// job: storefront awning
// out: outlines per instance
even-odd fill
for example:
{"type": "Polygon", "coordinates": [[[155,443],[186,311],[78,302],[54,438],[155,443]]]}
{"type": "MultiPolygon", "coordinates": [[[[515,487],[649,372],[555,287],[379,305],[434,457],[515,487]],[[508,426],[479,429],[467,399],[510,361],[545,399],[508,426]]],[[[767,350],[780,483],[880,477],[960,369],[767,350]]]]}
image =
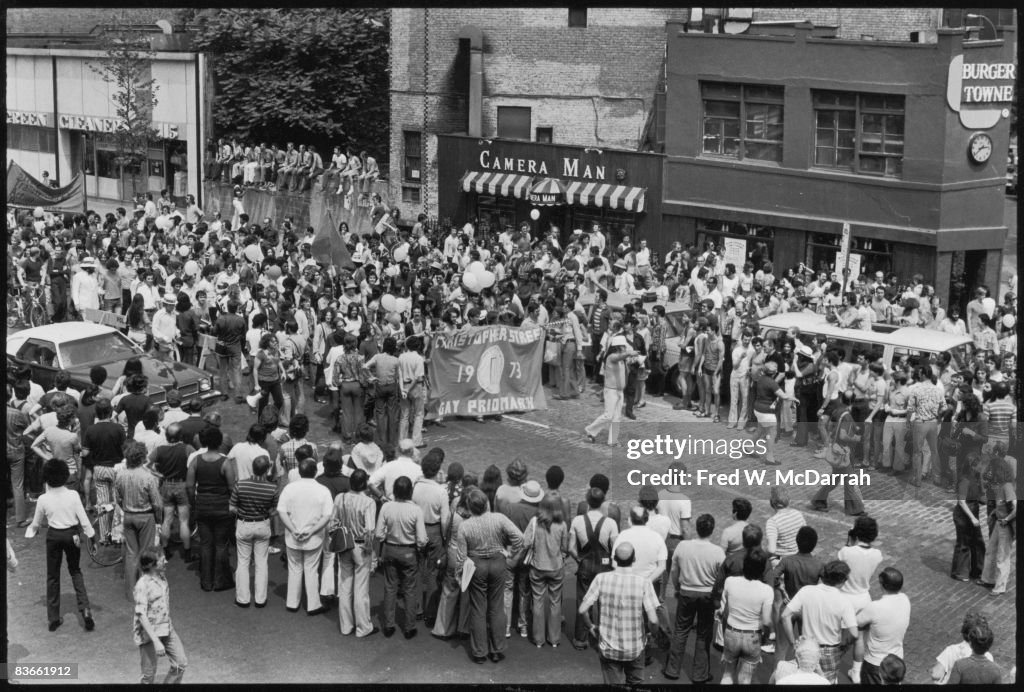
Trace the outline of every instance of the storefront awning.
{"type": "Polygon", "coordinates": [[[525,198],[525,191],[529,189],[530,184],[533,180],[532,176],[527,176],[503,173],[467,171],[460,181],[463,191],[499,196],[521,198],[525,198]]]}
{"type": "Polygon", "coordinates": [[[542,178],[532,185],[527,198],[530,203],[535,205],[546,206],[560,205],[566,203],[566,187],[558,178],[542,178]]]}
{"type": "Polygon", "coordinates": [[[568,186],[566,194],[568,204],[572,205],[591,206],[625,210],[640,213],[644,210],[646,188],[622,186],[598,183],[574,182],[568,186]]]}

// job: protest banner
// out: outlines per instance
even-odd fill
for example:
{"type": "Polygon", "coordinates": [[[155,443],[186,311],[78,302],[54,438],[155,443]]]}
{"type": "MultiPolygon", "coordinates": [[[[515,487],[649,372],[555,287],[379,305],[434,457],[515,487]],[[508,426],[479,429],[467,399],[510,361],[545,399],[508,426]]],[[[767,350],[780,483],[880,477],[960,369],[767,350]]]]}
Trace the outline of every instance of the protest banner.
{"type": "Polygon", "coordinates": [[[437,334],[432,337],[428,380],[430,391],[427,409],[439,416],[480,416],[547,408],[541,380],[541,371],[544,353],[545,333],[541,327],[519,328],[502,325],[469,328],[452,334],[437,334]]]}

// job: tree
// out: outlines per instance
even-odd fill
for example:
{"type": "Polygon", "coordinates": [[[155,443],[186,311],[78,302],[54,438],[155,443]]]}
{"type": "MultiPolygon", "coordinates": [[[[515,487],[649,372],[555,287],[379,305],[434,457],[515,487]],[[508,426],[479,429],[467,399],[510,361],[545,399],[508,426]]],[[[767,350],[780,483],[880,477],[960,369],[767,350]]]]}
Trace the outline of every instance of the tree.
{"type": "Polygon", "coordinates": [[[105,56],[94,64],[90,63],[89,68],[107,83],[116,87],[112,99],[118,124],[114,134],[117,154],[115,158],[122,180],[125,170],[132,172],[132,197],[138,194],[136,172],[140,170],[147,157],[149,143],[159,138],[158,132],[153,126],[153,110],[157,104],[156,92],[158,88],[152,76],[152,60],[156,54],[151,50],[148,35],[124,28],[128,22],[123,17],[114,21],[110,27],[101,34],[101,44],[105,56]]]}
{"type": "Polygon", "coordinates": [[[213,9],[196,11],[190,25],[195,49],[207,52],[215,84],[214,123],[218,135],[235,136],[249,142],[314,144],[327,160],[332,145],[351,146],[356,153],[365,148],[385,167],[388,149],[389,98],[387,9],[371,8],[348,9],[298,8],[294,9],[213,9]]]}

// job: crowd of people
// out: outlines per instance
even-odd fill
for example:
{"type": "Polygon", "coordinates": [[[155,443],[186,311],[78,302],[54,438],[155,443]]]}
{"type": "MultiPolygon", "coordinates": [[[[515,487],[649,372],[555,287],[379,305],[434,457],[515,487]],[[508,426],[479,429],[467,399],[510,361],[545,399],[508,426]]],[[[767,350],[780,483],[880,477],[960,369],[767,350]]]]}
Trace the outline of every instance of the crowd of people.
{"type": "Polygon", "coordinates": [[[307,192],[320,178],[321,189],[327,193],[350,196],[354,193],[368,197],[380,173],[377,161],[364,150],[355,155],[351,149],[334,146],[328,166],[314,145],[300,144],[297,150],[293,142],[287,142],[284,150],[276,143],[240,143],[237,139],[227,140],[221,137],[215,145],[211,143],[204,180],[273,191],[307,192]]]}
{"type": "MultiPolygon", "coordinates": [[[[704,681],[718,611],[728,679],[750,681],[765,646],[781,660],[775,678],[818,676],[835,683],[842,652],[854,648],[851,679],[897,681],[902,675],[901,623],[910,618],[900,575],[871,545],[878,532],[855,486],[844,485],[846,513],[856,518],[847,546],[832,559],[813,558],[817,536],[778,488],[763,530],[749,521],[751,505],[732,507],[736,520],[713,545],[714,516],[691,517],[691,501],[679,489],[645,489],[627,515],[607,501],[609,480],[597,475],[576,507],[559,490],[565,476],[557,466],[532,480],[523,461],[476,475],[426,442],[426,400],[431,337],[487,323],[545,328],[545,377],[560,399],[580,398],[592,380],[605,411],[584,433],[592,443],[608,427],[608,444],[617,445],[621,417],[636,419],[648,398],[679,393],[675,407],[766,440],[769,465],[779,437],[803,447],[814,438],[833,467],[865,466],[907,476],[912,486],[928,478],[956,493],[953,578],[1007,590],[1016,513],[1016,286],[997,304],[981,286],[962,320],[955,305],[947,312],[919,276],[906,283],[880,272],[846,279],[798,266],[777,275],[760,245],[741,268],[723,262],[720,248],[676,245],[660,263],[644,239],[613,244],[598,224],[563,241],[557,228],[535,239],[528,224],[490,236],[470,224],[436,233],[419,217],[410,231],[357,234],[340,227],[353,267],[333,267],[313,257],[314,229],[251,221],[238,204],[232,220],[206,219],[192,199],[183,214],[150,196],[134,214],[79,215],[66,225],[49,214],[8,215],[10,276],[18,288],[43,287],[51,319],[67,322],[91,307],[125,314],[127,336],[157,358],[188,362],[216,372],[224,399],[251,406],[258,420],[235,445],[219,417],[168,391],[166,412],[151,408],[141,361],[132,358],[113,388],[96,368],[84,392],[69,387],[70,374],[58,372],[53,392],[43,392],[26,370],[8,373],[8,447],[17,522],[32,536],[47,519],[49,628],[58,629],[60,555],[67,559],[87,628],[94,626],[72,531],[95,505],[115,504],[97,539],[124,542],[127,592],[153,629],[138,624],[144,679],[152,679],[154,655],[173,651],[171,678],[184,671],[184,652],[159,604],[165,555],[146,551],[156,541],[198,561],[201,589],[233,592],[238,607],[267,606],[267,556],[279,553],[288,565],[287,609],[318,614],[337,601],[343,635],[372,636],[368,580],[379,565],[385,576],[382,634],[414,637],[419,615],[437,637],[467,636],[472,661],[503,660],[507,637],[519,633],[540,647],[561,645],[561,591],[567,567],[576,562],[578,616],[570,642],[578,648],[597,646],[606,682],[634,681],[661,644],[668,652],[662,673],[678,678],[690,631],[697,639],[690,679],[704,681]],[[907,356],[887,364],[871,351],[848,355],[795,331],[762,335],[756,324],[767,315],[807,309],[853,330],[881,322],[972,335],[973,345],[961,360],[907,356]],[[307,439],[313,403],[327,404],[338,439],[324,449],[307,439]],[[877,575],[885,603],[873,605],[867,591],[877,575]],[[668,338],[679,338],[679,361],[666,362],[668,338]],[[676,622],[669,622],[665,598],[677,603],[676,622]],[[405,601],[405,619],[396,618],[398,595],[405,601]]],[[[992,639],[985,618],[972,614],[958,658],[946,657],[943,675],[990,682],[998,672],[981,663],[992,639]]],[[[262,152],[257,159],[229,162],[247,183],[266,183],[262,152]]],[[[340,193],[353,184],[351,156],[333,167],[340,193]]],[[[814,498],[814,509],[827,509],[828,486],[814,498]]]]}

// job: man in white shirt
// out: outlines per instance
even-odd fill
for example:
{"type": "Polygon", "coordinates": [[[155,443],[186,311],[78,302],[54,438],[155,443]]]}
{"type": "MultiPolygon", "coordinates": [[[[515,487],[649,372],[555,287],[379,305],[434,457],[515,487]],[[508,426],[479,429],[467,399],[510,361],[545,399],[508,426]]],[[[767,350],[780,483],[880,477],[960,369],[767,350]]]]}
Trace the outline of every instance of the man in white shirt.
{"type": "Polygon", "coordinates": [[[868,684],[883,684],[880,667],[882,660],[890,653],[904,659],[903,639],[909,626],[911,607],[908,597],[902,593],[903,575],[893,567],[885,567],[879,575],[878,579],[884,593],[879,599],[871,602],[857,614],[857,626],[864,630],[858,650],[862,648],[863,666],[858,672],[859,664],[856,653],[850,677],[855,683],[868,684]]]}
{"type": "Polygon", "coordinates": [[[642,506],[634,506],[630,513],[630,527],[619,534],[613,546],[613,550],[623,543],[629,543],[634,546],[636,558],[634,565],[634,571],[638,574],[646,575],[652,582],[656,582],[664,572],[667,560],[667,550],[664,538],[648,526],[651,514],[642,506]]]}
{"type": "Polygon", "coordinates": [[[96,261],[91,257],[86,257],[81,262],[79,269],[72,278],[71,289],[71,299],[76,310],[81,314],[84,309],[100,309],[100,301],[101,289],[95,273],[96,261]]]}
{"type": "Polygon", "coordinates": [[[782,613],[782,626],[789,641],[795,641],[793,622],[794,616],[801,615],[803,635],[817,642],[821,648],[820,665],[823,674],[832,685],[837,683],[839,662],[841,657],[844,634],[850,641],[858,637],[857,617],[850,601],[841,595],[839,589],[848,579],[850,568],[841,560],[833,560],[824,567],[820,584],[805,586],[799,590],[782,613]]]}
{"type": "Polygon", "coordinates": [[[154,346],[154,356],[161,360],[177,360],[175,342],[179,335],[175,313],[176,299],[172,293],[166,293],[162,299],[163,309],[156,312],[153,317],[152,326],[152,331],[154,346]]]}
{"type": "Polygon", "coordinates": [[[423,476],[422,470],[416,458],[416,450],[412,440],[407,438],[399,442],[398,457],[393,461],[386,463],[371,475],[368,482],[368,490],[372,496],[385,497],[389,501],[393,499],[393,486],[396,479],[402,476],[407,476],[414,485],[417,480],[423,476]]]}
{"type": "Polygon", "coordinates": [[[646,240],[641,238],[639,246],[635,253],[636,263],[636,276],[643,282],[649,281],[653,277],[653,273],[651,263],[651,253],[646,240]]]}
{"type": "Polygon", "coordinates": [[[445,551],[444,536],[448,535],[448,526],[451,520],[447,488],[439,482],[441,468],[444,458],[443,450],[435,448],[426,454],[421,464],[422,476],[413,486],[412,502],[421,508],[427,535],[427,545],[419,557],[419,586],[425,593],[425,598],[420,598],[420,592],[414,600],[421,606],[417,616],[421,616],[428,627],[433,627],[437,614],[440,597],[439,563],[445,551]]]}
{"type": "Polygon", "coordinates": [[[288,564],[287,596],[286,607],[291,612],[297,612],[301,602],[301,595],[304,581],[307,598],[307,614],[316,615],[326,611],[320,602],[319,563],[325,534],[324,530],[333,513],[334,507],[329,489],[315,480],[317,465],[315,459],[307,458],[299,462],[298,468],[300,479],[282,488],[277,510],[286,530],[286,541],[288,564]]]}
{"type": "Polygon", "coordinates": [[[398,356],[399,387],[401,396],[400,411],[399,437],[410,437],[416,448],[426,447],[422,435],[426,397],[425,384],[425,363],[422,353],[424,345],[422,337],[412,336],[406,340],[407,350],[398,356]]]}

